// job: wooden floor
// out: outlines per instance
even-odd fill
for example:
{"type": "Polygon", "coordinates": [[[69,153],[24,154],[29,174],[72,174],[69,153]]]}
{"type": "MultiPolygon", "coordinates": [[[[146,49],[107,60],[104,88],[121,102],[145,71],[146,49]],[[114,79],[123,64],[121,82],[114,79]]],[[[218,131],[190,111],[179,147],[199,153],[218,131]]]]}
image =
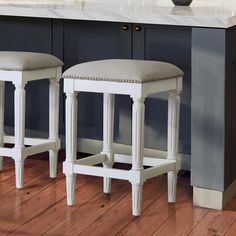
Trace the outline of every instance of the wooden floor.
{"type": "MultiPolygon", "coordinates": [[[[134,218],[131,214],[131,186],[127,181],[114,180],[112,184],[112,195],[106,195],[102,193],[102,179],[93,177],[83,176],[78,176],[77,180],[76,203],[74,207],[66,207],[66,200],[65,179],[61,170],[61,163],[59,163],[59,174],[57,179],[53,180],[49,179],[47,154],[40,154],[42,155],[27,159],[25,163],[25,188],[21,190],[15,190],[14,162],[9,158],[4,158],[4,168],[0,175],[0,235],[53,235],[57,236],[64,235],[99,235],[103,236],[120,235],[140,235],[144,236],[153,235],[163,236],[184,235],[194,235],[198,236],[209,235],[236,235],[236,198],[230,203],[226,211],[215,211],[192,206],[192,191],[189,178],[183,171],[178,180],[177,204],[167,204],[166,176],[164,175],[147,181],[144,186],[143,191],[142,216],[134,218]]],[[[60,159],[64,159],[64,153],[60,152],[60,159]]]]}

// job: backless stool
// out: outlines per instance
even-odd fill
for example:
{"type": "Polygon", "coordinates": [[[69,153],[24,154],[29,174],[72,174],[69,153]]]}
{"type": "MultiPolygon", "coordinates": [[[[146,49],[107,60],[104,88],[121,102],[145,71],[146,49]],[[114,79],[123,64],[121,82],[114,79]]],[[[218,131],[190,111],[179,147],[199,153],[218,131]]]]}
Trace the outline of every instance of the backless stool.
{"type": "Polygon", "coordinates": [[[133,215],[138,216],[141,212],[142,187],[144,182],[148,179],[168,172],[168,202],[176,202],[176,193],[177,173],[180,167],[180,161],[178,157],[179,114],[180,104],[180,99],[179,95],[182,89],[182,80],[183,72],[174,65],[162,62],[134,60],[120,60],[115,59],[111,60],[95,61],[76,65],[66,71],[63,76],[64,80],[64,91],[67,97],[66,100],[66,159],[63,165],[63,171],[66,176],[67,192],[67,205],[74,205],[75,181],[76,174],[83,174],[104,177],[104,182],[103,189],[105,193],[110,193],[111,189],[111,178],[127,180],[132,184],[132,202],[133,215]],[[103,149],[101,153],[80,160],[76,160],[77,145],[77,92],[89,92],[104,93],[103,126],[103,149]],[[167,159],[159,159],[147,157],[143,157],[144,141],[144,114],[145,110],[144,101],[148,95],[160,92],[169,92],[168,109],[168,150],[167,159]],[[114,102],[114,94],[119,94],[128,95],[133,99],[132,118],[132,156],[118,154],[114,154],[113,149],[114,102]],[[124,163],[132,163],[132,170],[123,170],[111,168],[115,162],[124,163]],[[95,166],[100,163],[104,164],[103,167],[95,166]],[[151,167],[144,170],[143,165],[151,167]]]}
{"type": "Polygon", "coordinates": [[[23,187],[24,163],[26,157],[32,155],[43,152],[49,151],[50,167],[50,177],[56,177],[57,163],[57,156],[60,145],[60,141],[58,136],[59,116],[59,81],[61,77],[61,68],[63,64],[59,59],[51,55],[38,53],[24,52],[2,52],[0,54],[0,171],[2,167],[3,156],[9,156],[14,159],[15,163],[16,187],[20,189],[23,187]],[[29,138],[25,138],[25,85],[30,81],[44,79],[46,78],[50,80],[49,97],[49,139],[29,138]],[[15,87],[14,98],[14,136],[8,136],[4,134],[4,95],[5,81],[9,81],[13,83],[15,87]],[[14,148],[5,148],[3,143],[10,143],[14,144],[14,148]],[[31,147],[25,147],[25,145],[29,146],[31,147]]]}

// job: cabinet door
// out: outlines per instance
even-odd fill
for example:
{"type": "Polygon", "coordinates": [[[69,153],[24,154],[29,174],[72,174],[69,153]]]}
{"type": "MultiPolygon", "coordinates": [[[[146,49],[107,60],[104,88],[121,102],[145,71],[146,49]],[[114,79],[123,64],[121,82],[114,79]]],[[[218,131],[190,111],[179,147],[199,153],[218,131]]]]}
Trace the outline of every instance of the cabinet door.
{"type": "MultiPolygon", "coordinates": [[[[1,34],[0,41],[0,51],[27,51],[47,53],[51,53],[51,21],[46,19],[29,18],[15,17],[0,17],[0,30],[1,34]]],[[[29,129],[44,131],[48,132],[48,81],[44,80],[42,81],[38,81],[27,84],[26,89],[27,93],[26,102],[26,128],[29,129]]],[[[14,86],[10,83],[6,83],[6,94],[5,117],[5,124],[9,126],[14,126],[14,116],[13,118],[14,110],[14,86]]]]}
{"type": "MultiPolygon", "coordinates": [[[[94,22],[72,21],[66,21],[64,24],[64,55],[65,69],[76,64],[89,61],[96,60],[116,58],[124,58],[128,59],[131,58],[131,25],[116,23],[94,22]],[[125,25],[128,27],[123,27],[125,25]]],[[[79,131],[78,136],[85,138],[100,139],[102,138],[102,125],[103,109],[102,105],[103,103],[102,94],[82,93],[79,96],[79,131]]],[[[117,142],[123,142],[130,141],[131,133],[131,125],[126,123],[126,117],[132,115],[130,114],[131,100],[126,96],[116,96],[115,131],[115,138],[117,142]]]]}
{"type": "MultiPolygon", "coordinates": [[[[182,69],[185,74],[183,84],[183,91],[181,95],[180,141],[180,152],[188,154],[190,153],[191,121],[191,112],[190,108],[191,102],[191,29],[187,27],[159,26],[147,25],[134,25],[133,30],[133,58],[138,59],[152,60],[168,62],[174,64],[182,69]]],[[[151,95],[146,101],[146,115],[145,138],[146,146],[153,148],[166,149],[167,131],[167,95],[151,95]]]]}

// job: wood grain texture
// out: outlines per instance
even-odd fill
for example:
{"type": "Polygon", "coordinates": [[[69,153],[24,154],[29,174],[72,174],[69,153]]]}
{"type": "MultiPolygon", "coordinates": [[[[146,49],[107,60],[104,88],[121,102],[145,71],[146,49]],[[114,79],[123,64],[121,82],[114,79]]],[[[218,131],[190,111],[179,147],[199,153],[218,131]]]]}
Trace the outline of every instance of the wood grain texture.
{"type": "MultiPolygon", "coordinates": [[[[142,217],[136,218],[122,229],[118,234],[119,235],[151,235],[165,222],[175,214],[178,208],[182,206],[183,202],[189,200],[191,193],[191,189],[188,183],[180,182],[178,186],[177,193],[177,200],[175,204],[169,204],[167,200],[167,190],[166,186],[161,186],[163,187],[161,192],[147,208],[142,212],[142,217]]],[[[166,177],[166,174],[162,177],[164,183],[167,181],[163,177],[166,177]]]]}
{"type": "MultiPolygon", "coordinates": [[[[110,209],[103,215],[86,229],[86,230],[81,233],[84,235],[92,235],[95,230],[98,235],[115,235],[125,226],[136,218],[132,216],[131,207],[131,201],[132,193],[131,195],[131,188],[129,194],[124,198],[116,205],[110,209]],[[115,220],[111,220],[115,216],[115,220]]],[[[143,189],[143,193],[142,208],[143,210],[151,204],[152,204],[155,199],[159,197],[163,190],[166,191],[166,182],[159,185],[157,184],[159,183],[158,178],[154,178],[149,180],[144,184],[143,189]]],[[[167,195],[166,198],[167,203],[167,195]]]]}
{"type": "Polygon", "coordinates": [[[56,204],[53,205],[48,209],[40,214],[40,216],[32,219],[26,223],[20,226],[15,232],[17,234],[24,234],[37,235],[40,231],[40,234],[46,233],[48,231],[53,228],[52,232],[57,231],[60,227],[60,223],[65,219],[66,224],[64,226],[66,227],[60,232],[64,232],[69,225],[68,223],[71,221],[73,212],[77,209],[84,205],[88,201],[89,201],[100,192],[101,185],[98,183],[98,179],[89,178],[87,182],[86,181],[86,186],[82,186],[76,189],[81,192],[79,200],[77,198],[77,203],[72,207],[68,207],[66,204],[66,199],[65,197],[60,201],[56,204]],[[52,228],[58,223],[58,227],[52,228]]]}
{"type": "Polygon", "coordinates": [[[210,211],[197,226],[189,235],[193,236],[197,236],[202,235],[200,236],[209,235],[225,235],[225,234],[229,229],[232,225],[236,219],[236,212],[212,211],[210,211]]]}
{"type": "MultiPolygon", "coordinates": [[[[64,179],[62,180],[55,181],[55,184],[49,187],[28,200],[29,201],[24,202],[20,205],[18,205],[14,208],[13,212],[7,212],[7,213],[0,216],[0,220],[3,222],[2,227],[2,231],[8,233],[12,232],[21,225],[24,224],[33,218],[41,214],[50,207],[65,197],[65,190],[64,186],[65,184],[64,179]]],[[[81,185],[86,181],[85,179],[81,179],[82,180],[78,183],[81,185]]],[[[20,199],[16,199],[20,201],[22,200],[20,199]]]]}
{"type": "MultiPolygon", "coordinates": [[[[8,165],[5,169],[5,165],[4,168],[3,172],[0,174],[2,181],[0,181],[0,199],[3,200],[3,198],[8,198],[8,195],[6,196],[7,193],[13,190],[15,190],[15,192],[17,192],[15,188],[15,179],[14,162],[12,161],[9,166],[8,165]]],[[[25,184],[28,185],[28,182],[35,178],[36,178],[42,174],[50,176],[48,175],[50,174],[43,174],[47,171],[48,167],[47,163],[37,160],[28,159],[25,164],[25,175],[24,173],[25,180],[25,184]]],[[[19,194],[22,191],[18,191],[19,194]]]]}
{"type": "Polygon", "coordinates": [[[225,210],[234,211],[236,211],[236,195],[226,207],[225,210]]]}
{"type": "Polygon", "coordinates": [[[234,236],[236,232],[236,222],[234,222],[227,232],[226,231],[225,236],[234,236]]]}
{"type": "Polygon", "coordinates": [[[187,201],[185,201],[177,207],[176,211],[169,217],[153,235],[157,236],[176,235],[188,235],[192,230],[199,222],[208,212],[209,210],[201,208],[193,207],[192,204],[192,199],[188,197],[187,201]]]}
{"type": "MultiPolygon", "coordinates": [[[[11,160],[6,161],[4,165],[5,169],[0,175],[3,179],[0,183],[0,235],[30,235],[48,235],[52,236],[77,235],[93,235],[98,236],[111,235],[127,235],[144,236],[155,235],[159,236],[212,235],[219,235],[234,236],[236,231],[236,198],[229,204],[226,211],[216,211],[192,206],[192,190],[189,177],[183,176],[178,176],[177,201],[175,204],[169,204],[167,200],[168,196],[167,191],[167,176],[163,175],[149,180],[144,184],[143,190],[142,213],[141,217],[134,217],[131,213],[131,186],[129,182],[118,180],[112,180],[111,196],[103,193],[102,184],[102,178],[98,178],[81,175],[77,176],[76,194],[75,195],[76,201],[74,207],[67,207],[66,202],[65,178],[61,170],[61,163],[58,164],[58,177],[53,180],[49,178],[48,154],[44,153],[27,159],[25,174],[25,187],[21,190],[15,190],[14,162],[11,160]]],[[[59,158],[60,162],[65,159],[65,153],[61,150],[59,158]]],[[[130,165],[118,166],[128,169],[130,165]]]]}
{"type": "Polygon", "coordinates": [[[116,204],[129,193],[130,189],[128,184],[123,181],[116,181],[112,186],[112,195],[106,195],[101,192],[102,186],[102,181],[98,186],[97,181],[94,183],[97,188],[95,192],[98,194],[85,204],[71,213],[69,219],[65,219],[45,235],[78,235],[84,230],[92,223],[100,217],[113,206],[116,204]]]}
{"type": "Polygon", "coordinates": [[[3,157],[3,168],[10,164],[11,164],[12,160],[13,162],[12,158],[8,157],[3,157]]]}
{"type": "MultiPolygon", "coordinates": [[[[22,234],[37,235],[39,231],[41,234],[46,232],[57,223],[58,223],[76,209],[77,205],[73,208],[66,205],[65,190],[65,179],[63,179],[58,181],[56,189],[60,189],[60,192],[56,191],[54,196],[55,202],[51,202],[50,207],[46,208],[39,212],[36,216],[29,220],[25,222],[14,230],[15,234],[19,235],[22,234]]],[[[94,188],[89,188],[92,184],[88,183],[94,178],[90,177],[84,178],[83,177],[78,179],[76,189],[79,191],[84,184],[89,185],[83,189],[84,195],[82,195],[82,199],[79,202],[78,207],[82,205],[92,197],[94,193],[96,195],[98,191],[96,192],[94,188]]],[[[41,201],[41,197],[40,195],[44,196],[44,194],[51,195],[50,188],[47,188],[45,191],[31,199],[31,201],[36,201],[40,199],[41,201]]],[[[38,205],[39,204],[45,204],[42,197],[42,203],[39,200],[38,205]]],[[[55,189],[55,183],[52,187],[53,192],[55,189]]],[[[98,185],[97,180],[94,184],[96,186],[98,185]]]]}

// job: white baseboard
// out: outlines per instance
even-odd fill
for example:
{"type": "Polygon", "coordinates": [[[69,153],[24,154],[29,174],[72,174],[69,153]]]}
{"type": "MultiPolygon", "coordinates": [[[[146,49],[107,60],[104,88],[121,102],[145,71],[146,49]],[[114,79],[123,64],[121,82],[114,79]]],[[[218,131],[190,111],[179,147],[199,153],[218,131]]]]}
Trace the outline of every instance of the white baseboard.
{"type": "Polygon", "coordinates": [[[194,206],[196,206],[208,208],[218,210],[223,210],[236,194],[236,179],[234,182],[233,181],[224,192],[208,189],[201,188],[193,186],[193,202],[194,206]]]}
{"type": "MultiPolygon", "coordinates": [[[[102,141],[100,140],[88,139],[82,138],[78,138],[78,152],[88,153],[91,154],[95,154],[101,152],[102,148],[102,141]]],[[[166,158],[167,154],[167,153],[168,152],[159,150],[146,148],[144,150],[144,155],[150,157],[166,158]]],[[[129,145],[114,143],[114,148],[116,153],[118,153],[127,155],[131,155],[132,149],[133,148],[129,145]]],[[[180,154],[181,160],[181,169],[186,170],[190,170],[191,168],[191,159],[190,155],[182,154],[180,154]]],[[[26,132],[26,136],[33,137],[47,138],[48,134],[49,133],[33,130],[27,129],[26,132]]],[[[13,127],[5,126],[5,131],[9,134],[13,134],[14,130],[13,131],[13,127]]],[[[64,135],[60,135],[61,141],[61,147],[65,149],[65,137],[64,135]]]]}

